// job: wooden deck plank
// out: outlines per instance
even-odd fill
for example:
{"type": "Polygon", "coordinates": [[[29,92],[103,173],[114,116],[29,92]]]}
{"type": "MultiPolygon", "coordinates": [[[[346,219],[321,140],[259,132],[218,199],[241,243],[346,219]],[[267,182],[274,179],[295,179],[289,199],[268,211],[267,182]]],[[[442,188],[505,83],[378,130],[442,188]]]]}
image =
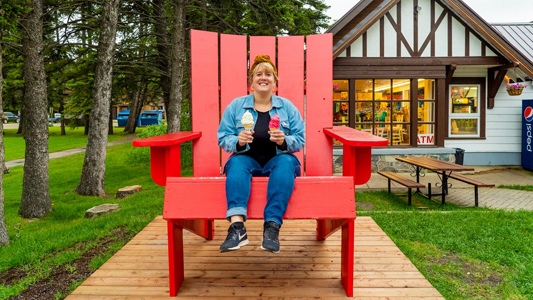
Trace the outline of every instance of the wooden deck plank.
{"type": "MultiPolygon", "coordinates": [[[[187,232],[185,234],[185,281],[176,298],[204,298],[229,299],[236,298],[273,299],[286,297],[299,298],[346,299],[340,279],[340,231],[325,241],[315,241],[315,221],[301,220],[287,220],[283,226],[280,235],[282,252],[274,254],[259,250],[263,222],[250,220],[247,224],[250,244],[235,252],[219,253],[219,245],[225,237],[228,223],[222,220],[215,222],[216,235],[214,241],[207,241],[187,232]]],[[[93,299],[168,299],[168,278],[166,222],[159,216],[137,235],[94,273],[66,299],[68,300],[93,299]]],[[[358,217],[355,226],[355,246],[354,299],[372,300],[397,298],[402,299],[444,299],[370,217],[358,217]]]]}

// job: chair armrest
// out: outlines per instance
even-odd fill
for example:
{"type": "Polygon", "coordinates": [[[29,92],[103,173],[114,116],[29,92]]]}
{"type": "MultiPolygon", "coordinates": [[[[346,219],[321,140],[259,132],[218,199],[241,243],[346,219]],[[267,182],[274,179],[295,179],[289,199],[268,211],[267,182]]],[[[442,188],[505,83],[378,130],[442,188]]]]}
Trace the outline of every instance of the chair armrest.
{"type": "Polygon", "coordinates": [[[166,184],[167,177],[181,177],[181,161],[180,152],[181,144],[185,142],[197,139],[201,137],[201,132],[176,132],[157,136],[135,140],[131,143],[135,147],[150,147],[150,166],[152,179],[157,184],[164,187],[166,184]]]}
{"type": "Polygon", "coordinates": [[[372,147],[388,146],[388,140],[384,138],[379,137],[345,126],[334,126],[331,128],[324,128],[324,133],[328,136],[337,140],[343,144],[343,176],[353,176],[354,184],[358,185],[366,183],[370,178],[372,170],[372,156],[371,151],[372,147]]]}

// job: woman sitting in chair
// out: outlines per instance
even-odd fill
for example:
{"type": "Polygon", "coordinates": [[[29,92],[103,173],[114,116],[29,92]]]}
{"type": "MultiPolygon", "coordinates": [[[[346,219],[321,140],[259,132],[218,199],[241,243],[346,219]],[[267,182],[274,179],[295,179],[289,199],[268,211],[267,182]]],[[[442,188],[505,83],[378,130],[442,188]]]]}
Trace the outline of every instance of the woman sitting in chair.
{"type": "Polygon", "coordinates": [[[301,150],[305,144],[304,133],[304,123],[298,110],[290,100],[278,96],[273,93],[276,87],[278,78],[276,68],[268,55],[258,55],[249,71],[249,82],[252,93],[235,99],[228,105],[223,114],[218,131],[218,144],[224,150],[232,154],[225,165],[227,210],[226,217],[231,223],[228,230],[228,235],[220,247],[221,252],[236,250],[249,243],[244,223],[247,219],[247,208],[250,195],[252,176],[269,176],[267,191],[267,203],[264,209],[264,218],[263,239],[261,249],[275,253],[280,252],[279,231],[282,224],[282,219],[293,191],[295,177],[300,175],[300,162],[293,153],[301,150]],[[279,116],[279,128],[270,128],[271,118],[279,116]],[[245,113],[252,116],[251,123],[240,120],[245,113]],[[244,123],[253,128],[246,131],[244,123]]]}

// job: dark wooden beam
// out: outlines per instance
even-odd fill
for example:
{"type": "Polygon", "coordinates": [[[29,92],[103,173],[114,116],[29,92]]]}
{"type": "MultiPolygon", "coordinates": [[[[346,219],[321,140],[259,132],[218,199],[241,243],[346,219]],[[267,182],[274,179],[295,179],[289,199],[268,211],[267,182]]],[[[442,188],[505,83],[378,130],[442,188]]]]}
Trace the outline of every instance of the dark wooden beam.
{"type": "Polygon", "coordinates": [[[492,69],[496,71],[504,70],[508,70],[508,69],[517,67],[521,64],[518,62],[513,62],[508,64],[507,64],[491,68],[492,69]]]}
{"type": "Polygon", "coordinates": [[[509,63],[505,58],[499,57],[401,57],[397,58],[385,57],[364,57],[360,58],[354,57],[336,57],[333,62],[334,66],[346,65],[347,66],[443,66],[455,64],[456,65],[501,65],[509,63]]]}
{"type": "Polygon", "coordinates": [[[458,66],[454,64],[450,64],[452,65],[447,66],[446,71],[446,85],[449,85],[453,76],[454,73],[457,67],[458,66]]]}
{"type": "Polygon", "coordinates": [[[488,69],[488,97],[487,108],[490,109],[494,108],[495,96],[504,79],[508,69],[514,67],[516,63],[513,63],[502,66],[494,67],[488,69]]]}

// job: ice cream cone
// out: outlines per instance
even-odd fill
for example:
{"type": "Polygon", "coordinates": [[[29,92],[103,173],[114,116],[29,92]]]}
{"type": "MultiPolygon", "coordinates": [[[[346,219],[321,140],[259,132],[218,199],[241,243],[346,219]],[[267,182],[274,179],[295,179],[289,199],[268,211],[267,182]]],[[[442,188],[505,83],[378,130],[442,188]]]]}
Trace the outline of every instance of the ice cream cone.
{"type": "Polygon", "coordinates": [[[280,129],[278,129],[280,125],[280,118],[278,114],[274,114],[276,115],[272,116],[269,122],[269,128],[271,132],[277,131],[280,129]]]}
{"type": "Polygon", "coordinates": [[[252,131],[255,123],[252,114],[248,111],[246,111],[243,115],[241,119],[241,122],[244,127],[246,131],[252,131]]]}

